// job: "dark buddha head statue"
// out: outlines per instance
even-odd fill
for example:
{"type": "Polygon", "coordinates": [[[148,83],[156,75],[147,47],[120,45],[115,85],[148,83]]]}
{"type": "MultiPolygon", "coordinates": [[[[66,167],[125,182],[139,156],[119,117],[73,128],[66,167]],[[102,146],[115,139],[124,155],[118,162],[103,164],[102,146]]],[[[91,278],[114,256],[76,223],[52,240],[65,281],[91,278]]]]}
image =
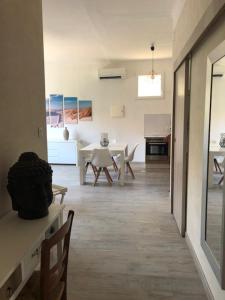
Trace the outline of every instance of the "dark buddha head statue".
{"type": "Polygon", "coordinates": [[[19,217],[26,219],[31,219],[42,218],[48,214],[48,208],[51,203],[53,198],[52,187],[52,170],[49,164],[45,161],[39,158],[37,154],[32,152],[25,152],[20,155],[19,159],[10,169],[8,175],[8,183],[7,188],[12,200],[12,204],[13,210],[19,211],[18,212],[19,217]]]}

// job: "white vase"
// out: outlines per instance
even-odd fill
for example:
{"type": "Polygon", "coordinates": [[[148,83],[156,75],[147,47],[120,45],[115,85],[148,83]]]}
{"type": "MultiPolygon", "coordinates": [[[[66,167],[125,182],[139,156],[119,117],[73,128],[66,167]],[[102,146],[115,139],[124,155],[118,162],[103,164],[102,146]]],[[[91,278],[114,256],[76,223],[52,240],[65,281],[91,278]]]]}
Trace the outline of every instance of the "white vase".
{"type": "Polygon", "coordinates": [[[69,132],[67,128],[68,127],[65,127],[63,133],[64,140],[68,140],[69,138],[69,132]]]}
{"type": "Polygon", "coordinates": [[[221,133],[220,135],[220,139],[219,144],[221,148],[225,148],[225,133],[221,133]]]}
{"type": "Polygon", "coordinates": [[[109,133],[103,133],[101,134],[100,145],[103,147],[107,147],[109,143],[108,134],[109,133]]]}

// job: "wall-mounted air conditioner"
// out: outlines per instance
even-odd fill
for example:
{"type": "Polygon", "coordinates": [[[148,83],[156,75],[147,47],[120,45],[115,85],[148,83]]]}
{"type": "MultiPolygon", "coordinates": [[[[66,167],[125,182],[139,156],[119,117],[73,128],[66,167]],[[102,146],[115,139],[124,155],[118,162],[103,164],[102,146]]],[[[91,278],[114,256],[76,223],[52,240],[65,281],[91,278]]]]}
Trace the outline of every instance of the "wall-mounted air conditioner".
{"type": "Polygon", "coordinates": [[[126,77],[126,72],[125,68],[104,68],[106,69],[101,69],[98,71],[98,75],[99,79],[125,79],[126,77]]]}

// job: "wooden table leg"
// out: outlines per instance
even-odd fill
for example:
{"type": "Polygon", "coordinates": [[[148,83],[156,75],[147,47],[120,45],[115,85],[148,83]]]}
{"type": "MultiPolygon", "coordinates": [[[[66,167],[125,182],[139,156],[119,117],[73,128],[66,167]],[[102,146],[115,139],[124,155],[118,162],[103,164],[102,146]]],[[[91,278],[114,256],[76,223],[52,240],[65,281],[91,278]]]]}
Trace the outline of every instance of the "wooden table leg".
{"type": "Polygon", "coordinates": [[[208,171],[208,187],[211,188],[213,187],[213,177],[214,163],[213,158],[214,160],[214,153],[210,152],[209,151],[209,156],[208,171]]]}
{"type": "Polygon", "coordinates": [[[82,154],[81,152],[79,156],[80,157],[79,161],[80,169],[80,185],[83,185],[85,182],[85,158],[82,154]]]}
{"type": "Polygon", "coordinates": [[[123,152],[121,152],[120,157],[120,176],[119,181],[121,186],[125,185],[124,184],[125,172],[125,153],[123,152]]]}

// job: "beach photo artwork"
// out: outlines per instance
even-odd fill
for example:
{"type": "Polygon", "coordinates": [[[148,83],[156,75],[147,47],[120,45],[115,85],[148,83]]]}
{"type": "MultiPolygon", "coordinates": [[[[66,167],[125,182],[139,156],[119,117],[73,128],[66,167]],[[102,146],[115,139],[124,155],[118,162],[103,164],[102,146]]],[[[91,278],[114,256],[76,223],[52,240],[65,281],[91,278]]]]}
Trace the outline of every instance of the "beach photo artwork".
{"type": "Polygon", "coordinates": [[[59,128],[64,126],[63,117],[63,95],[56,94],[52,94],[51,96],[50,94],[50,123],[51,127],[59,128]]]}
{"type": "Polygon", "coordinates": [[[67,124],[77,124],[78,122],[78,106],[77,97],[64,97],[64,123],[67,124]]]}
{"type": "Polygon", "coordinates": [[[79,120],[82,121],[92,121],[92,101],[88,100],[79,100],[79,120]]]}
{"type": "Polygon", "coordinates": [[[46,102],[46,124],[48,124],[49,126],[50,122],[50,111],[49,102],[49,98],[47,98],[45,104],[46,102]]]}

